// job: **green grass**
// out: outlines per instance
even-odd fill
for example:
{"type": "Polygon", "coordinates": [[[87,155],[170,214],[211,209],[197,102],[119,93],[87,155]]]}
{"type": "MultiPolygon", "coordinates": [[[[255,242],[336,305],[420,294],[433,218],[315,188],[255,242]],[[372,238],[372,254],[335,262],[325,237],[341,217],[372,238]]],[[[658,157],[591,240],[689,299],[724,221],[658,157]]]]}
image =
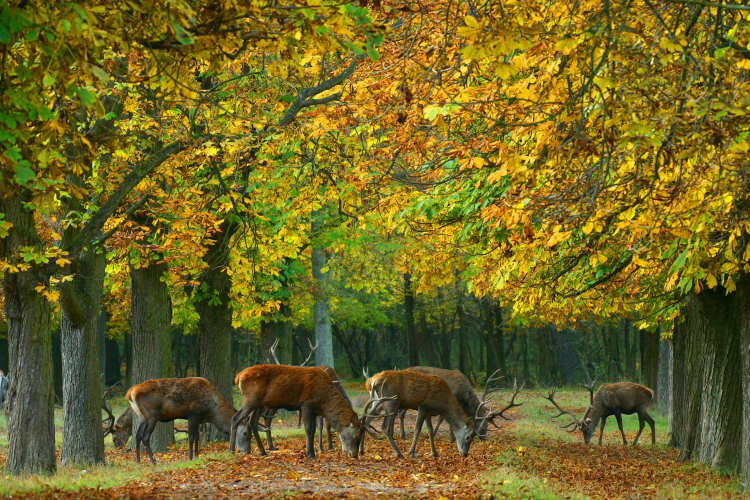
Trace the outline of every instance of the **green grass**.
{"type": "Polygon", "coordinates": [[[485,490],[486,489],[494,493],[496,497],[514,500],[525,500],[531,498],[538,500],[559,500],[563,499],[584,500],[588,497],[575,493],[571,494],[567,493],[563,495],[555,491],[548,485],[546,480],[541,480],[532,476],[520,473],[511,467],[502,466],[485,474],[483,478],[485,490]]]}

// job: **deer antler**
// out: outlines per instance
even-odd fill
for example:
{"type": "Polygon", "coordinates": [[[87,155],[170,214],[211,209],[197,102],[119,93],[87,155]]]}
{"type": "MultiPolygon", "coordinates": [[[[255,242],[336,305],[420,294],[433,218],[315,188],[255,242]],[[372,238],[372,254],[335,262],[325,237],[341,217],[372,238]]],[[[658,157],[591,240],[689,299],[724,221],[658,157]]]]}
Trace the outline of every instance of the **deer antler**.
{"type": "Polygon", "coordinates": [[[113,414],[112,409],[110,405],[106,399],[106,397],[111,388],[110,386],[104,393],[102,397],[102,408],[108,413],[108,417],[103,421],[108,424],[104,427],[104,438],[112,432],[115,422],[115,418],[113,414]]]}
{"type": "MultiPolygon", "coordinates": [[[[374,384],[371,390],[371,395],[363,410],[363,413],[360,419],[365,430],[369,434],[375,439],[386,439],[382,436],[382,432],[374,428],[369,424],[368,419],[383,417],[386,418],[395,414],[395,411],[391,413],[383,413],[379,415],[368,413],[368,408],[377,409],[384,401],[400,399],[398,395],[388,396],[382,396],[377,393],[377,389],[374,384]]],[[[382,394],[387,379],[384,379],[380,385],[382,394]]]]}
{"type": "Polygon", "coordinates": [[[308,362],[310,362],[311,359],[313,355],[319,346],[319,342],[316,338],[316,343],[314,347],[308,338],[307,340],[311,350],[310,353],[306,359],[300,366],[307,366],[308,362]]]}
{"type": "Polygon", "coordinates": [[[486,382],[484,391],[482,397],[479,399],[484,402],[489,394],[496,392],[501,389],[499,387],[489,391],[489,386],[492,382],[500,380],[504,377],[503,376],[497,377],[494,376],[501,370],[499,368],[489,376],[486,382]]]}
{"type": "Polygon", "coordinates": [[[581,423],[572,412],[562,409],[554,400],[554,395],[557,389],[552,389],[547,397],[543,397],[548,400],[556,407],[559,412],[559,414],[550,418],[554,419],[564,415],[569,415],[574,421],[566,425],[562,425],[559,427],[566,429],[567,432],[573,432],[580,427],[581,423]],[[574,426],[572,429],[568,429],[572,426],[574,426]]]}
{"type": "Polygon", "coordinates": [[[278,336],[275,340],[275,341],[271,347],[270,348],[270,353],[276,364],[281,365],[281,364],[275,353],[275,351],[277,347],[279,342],[278,336]]]}
{"type": "Polygon", "coordinates": [[[369,372],[367,368],[363,366],[362,371],[363,375],[365,379],[366,380],[370,378],[369,376],[369,372]]]}
{"type": "Polygon", "coordinates": [[[596,382],[597,379],[594,379],[591,383],[587,385],[585,384],[580,384],[580,386],[587,389],[590,393],[590,404],[593,405],[594,397],[594,390],[596,382]]]}
{"type": "MultiPolygon", "coordinates": [[[[487,415],[481,416],[478,415],[479,409],[478,407],[476,420],[486,420],[493,424],[497,428],[499,428],[493,419],[499,416],[505,420],[510,420],[504,416],[504,412],[512,408],[521,406],[524,403],[515,403],[515,398],[518,394],[525,386],[525,381],[519,388],[517,384],[517,379],[514,379],[513,394],[510,403],[502,409],[494,410],[490,409],[487,415]]],[[[480,402],[480,408],[488,403],[485,401],[480,402]]]]}

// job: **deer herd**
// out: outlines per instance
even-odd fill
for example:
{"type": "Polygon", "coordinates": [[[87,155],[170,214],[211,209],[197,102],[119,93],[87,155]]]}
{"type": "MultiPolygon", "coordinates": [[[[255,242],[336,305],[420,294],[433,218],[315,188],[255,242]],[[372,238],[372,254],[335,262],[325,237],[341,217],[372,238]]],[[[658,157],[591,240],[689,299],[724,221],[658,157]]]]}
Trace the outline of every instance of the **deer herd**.
{"type": "MultiPolygon", "coordinates": [[[[124,448],[131,434],[138,463],[142,443],[151,461],[155,463],[149,440],[158,422],[168,422],[178,419],[188,420],[189,459],[198,454],[199,426],[208,422],[230,437],[230,449],[250,453],[253,437],[261,455],[267,455],[259,431],[265,431],[269,450],[275,450],[271,435],[272,421],[278,410],[299,411],[305,429],[307,457],[315,458],[314,436],[319,430],[318,451],[323,452],[323,427],[328,431],[328,449],[332,449],[331,426],[336,430],[343,451],[354,459],[365,452],[365,436],[388,441],[396,457],[404,458],[394,439],[395,418],[400,417],[401,438],[405,440],[404,415],[408,410],[417,411],[416,424],[409,454],[414,459],[422,425],[426,427],[432,456],[438,457],[434,437],[443,422],[447,422],[451,438],[456,444],[460,455],[466,457],[474,439],[485,440],[490,427],[499,428],[496,418],[506,419],[505,412],[524,403],[514,402],[523,387],[514,382],[511,401],[499,409],[487,398],[499,388],[490,389],[490,385],[500,379],[495,372],[487,379],[482,396],[478,397],[466,376],[457,371],[421,366],[381,372],[371,376],[363,369],[368,397],[361,415],[357,414],[335,371],[329,366],[307,366],[316,347],[311,345],[311,354],[301,366],[282,365],[276,357],[274,344],[270,352],[276,363],[256,365],[237,373],[234,382],[242,396],[242,406],[236,410],[208,380],[199,377],[155,379],[131,387],[125,395],[130,407],[116,420],[104,393],[102,407],[108,416],[105,420],[104,435],[112,435],[114,447],[124,448]],[[373,421],[383,418],[380,431],[373,426],[373,421]],[[439,417],[434,427],[432,417],[439,417]]],[[[614,415],[622,435],[623,444],[627,445],[621,415],[638,414],[640,429],[632,445],[636,444],[647,422],[651,428],[652,444],[655,444],[655,422],[646,410],[654,396],[654,391],[641,385],[629,382],[602,384],[594,395],[595,381],[585,387],[590,392],[590,404],[580,420],[573,412],[564,409],[554,400],[555,389],[545,397],[559,412],[554,418],[566,415],[573,420],[561,427],[570,432],[580,431],[587,445],[590,441],[597,425],[600,421],[600,446],[607,417],[614,415]]],[[[8,396],[8,378],[0,371],[0,409],[8,396]]]]}

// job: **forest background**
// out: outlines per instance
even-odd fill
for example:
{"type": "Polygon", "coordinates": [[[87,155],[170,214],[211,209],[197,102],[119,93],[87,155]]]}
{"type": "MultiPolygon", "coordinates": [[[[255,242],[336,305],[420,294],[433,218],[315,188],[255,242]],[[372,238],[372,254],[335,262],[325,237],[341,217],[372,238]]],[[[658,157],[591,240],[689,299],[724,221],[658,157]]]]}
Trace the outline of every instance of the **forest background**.
{"type": "Polygon", "coordinates": [[[0,9],[0,191],[0,265],[4,316],[0,368],[11,373],[8,473],[55,469],[53,410],[56,397],[64,409],[62,464],[96,463],[104,460],[99,401],[105,385],[137,383],[153,377],[201,375],[229,396],[236,370],[268,359],[268,348],[278,337],[281,362],[296,363],[317,342],[316,363],[335,366],[346,377],[358,377],[361,370],[424,364],[460,369],[477,383],[498,367],[505,376],[545,385],[589,379],[639,380],[656,389],[658,401],[671,415],[671,440],[684,457],[728,468],[750,479],[750,324],[748,144],[749,6],[695,0],[546,2],[333,2],[310,0],[289,8],[269,2],[156,2],[5,3],[0,9]]]}

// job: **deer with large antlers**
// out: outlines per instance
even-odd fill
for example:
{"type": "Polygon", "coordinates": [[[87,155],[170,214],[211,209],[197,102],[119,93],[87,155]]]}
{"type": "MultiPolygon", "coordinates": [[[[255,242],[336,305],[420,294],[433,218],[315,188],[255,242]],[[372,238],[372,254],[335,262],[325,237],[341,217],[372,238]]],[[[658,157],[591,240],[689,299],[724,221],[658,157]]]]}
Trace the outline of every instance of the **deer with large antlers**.
{"type": "MultiPolygon", "coordinates": [[[[134,435],[136,454],[136,461],[140,464],[140,443],[144,444],[151,462],[156,464],[150,445],[150,437],[158,422],[168,422],[177,419],[186,419],[188,423],[189,458],[193,459],[193,448],[198,456],[198,441],[199,425],[203,423],[211,423],[224,433],[229,433],[232,428],[232,420],[237,412],[210,382],[200,377],[182,378],[153,379],[131,387],[126,395],[135,416],[134,435]]],[[[250,451],[250,441],[241,440],[238,444],[241,450],[250,451]]]]}
{"type": "Polygon", "coordinates": [[[235,383],[239,388],[243,398],[243,406],[233,418],[230,441],[230,450],[234,451],[238,428],[242,420],[251,416],[250,427],[258,445],[261,455],[266,455],[258,431],[258,421],[262,409],[302,410],[307,442],[306,448],[308,457],[315,458],[314,439],[316,427],[316,416],[320,415],[326,418],[334,427],[339,435],[343,451],[347,452],[352,458],[357,458],[362,435],[367,432],[379,439],[377,432],[367,425],[368,409],[371,405],[379,403],[380,399],[376,398],[369,402],[361,419],[342,396],[329,376],[320,367],[301,367],[282,365],[257,365],[241,371],[235,378],[235,383]]]}
{"type": "Polygon", "coordinates": [[[617,421],[624,445],[628,446],[622,423],[622,414],[629,415],[636,413],[638,415],[640,427],[632,446],[636,445],[647,422],[651,428],[652,445],[655,445],[655,421],[648,413],[647,409],[654,396],[654,391],[642,385],[630,382],[623,382],[608,384],[602,384],[594,396],[595,380],[590,385],[581,385],[590,392],[590,404],[584,415],[580,420],[570,411],[562,409],[554,400],[555,390],[553,389],[545,399],[549,400],[559,412],[553,419],[567,414],[572,420],[569,424],[560,426],[570,432],[581,431],[583,435],[585,444],[589,444],[597,425],[601,419],[599,445],[602,444],[603,433],[607,418],[614,415],[617,421]]]}
{"type": "Polygon", "coordinates": [[[375,375],[366,381],[366,387],[372,394],[378,387],[383,397],[397,397],[382,402],[386,412],[386,421],[383,426],[387,431],[387,436],[393,450],[397,457],[404,458],[393,440],[393,423],[398,409],[409,409],[418,411],[412,446],[409,453],[412,458],[416,458],[416,446],[422,426],[426,424],[432,455],[438,457],[434,442],[434,430],[430,417],[441,416],[447,421],[454,433],[459,453],[463,456],[468,456],[471,444],[476,434],[476,421],[481,427],[483,419],[491,422],[503,412],[508,410],[511,406],[500,410],[491,410],[486,400],[481,403],[473,416],[469,416],[444,380],[438,376],[403,370],[405,371],[385,371],[375,375]],[[484,415],[480,416],[481,411],[484,415]]]}

